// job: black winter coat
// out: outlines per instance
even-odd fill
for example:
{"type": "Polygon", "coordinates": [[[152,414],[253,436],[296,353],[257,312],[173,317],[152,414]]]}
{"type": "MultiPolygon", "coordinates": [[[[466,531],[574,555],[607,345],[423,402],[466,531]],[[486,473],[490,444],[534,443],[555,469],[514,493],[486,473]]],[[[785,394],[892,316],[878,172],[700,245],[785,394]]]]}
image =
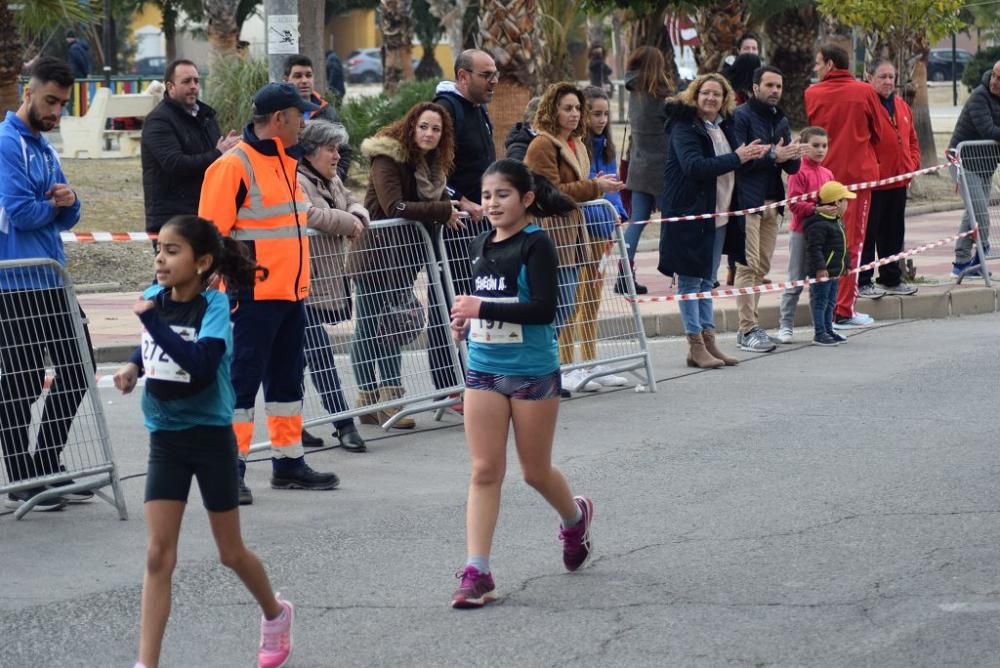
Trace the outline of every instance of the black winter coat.
{"type": "MultiPolygon", "coordinates": [[[[949,149],[956,148],[962,141],[985,140],[1000,141],[1000,97],[994,96],[989,89],[991,70],[984,73],[980,85],[975,88],[967,100],[956,123],[949,145],[949,149]]],[[[995,152],[979,150],[970,153],[972,160],[963,161],[963,167],[990,177],[997,168],[998,164],[995,152]]]]}
{"type": "MultiPolygon", "coordinates": [[[[716,212],[716,182],[718,176],[740,169],[740,158],[734,153],[717,157],[710,137],[695,108],[682,103],[672,102],[667,105],[668,118],[667,131],[671,138],[665,169],[665,216],[678,216],[711,213],[716,212]]],[[[669,277],[675,274],[714,280],[711,275],[712,257],[716,232],[715,219],[662,223],[661,230],[658,270],[669,277]]],[[[738,262],[745,263],[745,237],[742,217],[731,218],[725,228],[726,237],[722,251],[738,262]]],[[[731,121],[727,119],[722,122],[722,127],[731,145],[735,147],[731,121]]],[[[738,208],[738,192],[734,189],[731,210],[738,208]]]]}
{"type": "Polygon", "coordinates": [[[206,170],[222,153],[215,147],[221,136],[214,109],[199,100],[197,116],[193,116],[174,100],[165,97],[144,120],[141,139],[141,158],[147,232],[158,232],[162,225],[173,216],[181,214],[194,214],[198,212],[201,187],[206,170]]]}
{"type": "MultiPolygon", "coordinates": [[[[748,162],[741,170],[736,182],[736,188],[739,192],[741,207],[748,208],[762,206],[766,200],[778,201],[785,198],[785,188],[781,176],[782,170],[787,174],[797,173],[801,165],[801,160],[791,160],[780,164],[767,155],[761,158],[748,162]]],[[[784,144],[791,143],[791,134],[788,120],[780,109],[769,106],[753,98],[736,109],[733,118],[733,123],[735,142],[733,148],[759,140],[763,144],[776,145],[783,140],[784,144]]]]}
{"type": "Polygon", "coordinates": [[[844,275],[847,267],[845,262],[846,244],[846,234],[839,218],[829,218],[821,214],[815,214],[803,220],[803,226],[806,249],[807,275],[811,278],[815,277],[818,270],[828,270],[830,278],[837,278],[844,275]]]}
{"type": "Polygon", "coordinates": [[[447,92],[439,92],[433,101],[444,107],[450,113],[455,129],[455,159],[454,168],[448,178],[448,187],[454,191],[453,199],[458,200],[464,197],[473,202],[480,203],[482,175],[496,159],[496,151],[493,141],[493,125],[489,118],[485,105],[475,105],[457,93],[447,92]]]}
{"type": "Polygon", "coordinates": [[[531,129],[529,124],[518,122],[512,127],[507,136],[505,142],[505,157],[513,160],[523,161],[530,143],[538,134],[531,129]]]}
{"type": "Polygon", "coordinates": [[[89,46],[78,39],[70,45],[68,53],[68,60],[74,79],[80,79],[88,77],[90,72],[89,46]]]}

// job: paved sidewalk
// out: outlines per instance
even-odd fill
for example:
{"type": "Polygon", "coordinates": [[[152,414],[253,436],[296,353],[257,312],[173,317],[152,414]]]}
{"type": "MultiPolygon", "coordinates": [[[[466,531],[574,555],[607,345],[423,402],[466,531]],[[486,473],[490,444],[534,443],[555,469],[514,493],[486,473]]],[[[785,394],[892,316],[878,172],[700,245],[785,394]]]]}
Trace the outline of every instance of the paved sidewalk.
{"type": "MultiPolygon", "coordinates": [[[[861,300],[859,308],[879,319],[893,319],[901,317],[942,317],[960,312],[948,307],[950,293],[957,289],[950,274],[954,245],[948,244],[913,257],[920,282],[918,295],[904,298],[884,298],[877,303],[861,300]]],[[[80,301],[88,316],[92,336],[100,362],[115,362],[123,360],[140,335],[139,321],[130,310],[139,293],[99,293],[80,295],[80,301]]],[[[957,232],[961,210],[917,214],[907,219],[906,249],[953,235],[957,232]]],[[[657,257],[654,229],[650,229],[642,240],[637,258],[636,269],[638,280],[649,287],[651,296],[672,295],[671,280],[656,271],[657,257]]],[[[676,302],[640,305],[648,335],[680,334],[676,302]]],[[[787,221],[782,227],[769,278],[776,282],[785,281],[788,258],[787,221]]],[[[995,311],[995,301],[989,306],[989,294],[982,292],[982,279],[968,279],[956,290],[978,295],[974,312],[995,311]]],[[[722,330],[734,330],[736,321],[734,298],[716,299],[717,323],[722,330]]],[[[769,322],[779,303],[781,292],[761,296],[762,325],[773,328],[769,322]]],[[[797,324],[808,324],[807,297],[802,297],[797,324]]],[[[726,275],[723,267],[719,277],[726,275]]]]}

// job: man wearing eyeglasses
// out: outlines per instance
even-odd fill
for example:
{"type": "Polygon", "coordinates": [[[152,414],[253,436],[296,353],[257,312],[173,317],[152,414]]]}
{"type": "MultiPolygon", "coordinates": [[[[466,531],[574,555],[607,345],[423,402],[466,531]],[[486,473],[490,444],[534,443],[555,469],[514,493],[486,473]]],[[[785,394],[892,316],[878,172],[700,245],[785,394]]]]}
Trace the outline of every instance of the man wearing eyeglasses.
{"type": "MultiPolygon", "coordinates": [[[[437,87],[434,102],[445,108],[451,116],[455,133],[455,164],[447,185],[453,191],[452,198],[473,219],[468,228],[459,232],[443,231],[449,259],[449,266],[456,294],[471,294],[469,253],[469,242],[490,225],[483,218],[483,209],[480,203],[481,179],[484,172],[496,158],[493,140],[493,127],[485,107],[491,102],[499,76],[494,60],[484,51],[471,49],[461,52],[455,63],[455,82],[443,81],[437,87]]],[[[449,329],[437,314],[437,301],[433,290],[429,290],[429,358],[435,389],[458,386],[462,379],[455,378],[451,366],[449,329]]],[[[461,404],[454,404],[453,409],[461,412],[461,404]]]]}

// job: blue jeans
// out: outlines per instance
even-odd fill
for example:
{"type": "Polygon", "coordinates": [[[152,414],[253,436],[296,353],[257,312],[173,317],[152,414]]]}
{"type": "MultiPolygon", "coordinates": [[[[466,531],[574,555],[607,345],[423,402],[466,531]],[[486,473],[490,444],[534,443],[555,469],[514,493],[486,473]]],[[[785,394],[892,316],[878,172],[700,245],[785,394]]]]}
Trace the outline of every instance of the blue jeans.
{"type": "MultiPolygon", "coordinates": [[[[713,310],[713,301],[710,297],[705,299],[680,301],[678,304],[681,317],[687,334],[699,334],[705,329],[714,329],[713,310]]],[[[686,294],[712,291],[714,282],[705,278],[678,275],[677,294],[686,294]]]]}
{"type": "Polygon", "coordinates": [[[560,266],[557,271],[558,283],[558,292],[556,314],[553,324],[558,333],[565,323],[571,320],[577,307],[576,296],[578,286],[579,268],[576,264],[568,267],[560,266]]]}
{"type": "Polygon", "coordinates": [[[355,331],[351,344],[350,355],[353,370],[359,389],[369,392],[378,391],[380,378],[382,387],[401,387],[401,349],[399,345],[386,338],[378,336],[378,323],[380,313],[385,310],[392,292],[380,287],[378,283],[372,284],[362,278],[355,282],[356,310],[355,331]]]}
{"type": "Polygon", "coordinates": [[[814,325],[815,336],[819,336],[824,333],[833,334],[833,317],[837,294],[838,284],[838,279],[833,279],[826,282],[818,282],[810,285],[810,304],[814,325]]]}
{"type": "Polygon", "coordinates": [[[628,225],[624,233],[624,237],[627,248],[628,259],[630,263],[634,262],[637,247],[640,238],[648,223],[644,222],[650,218],[654,208],[658,208],[661,212],[664,210],[662,196],[655,196],[648,193],[633,191],[632,196],[632,206],[631,221],[637,221],[628,225]]]}
{"type": "MultiPolygon", "coordinates": [[[[312,381],[317,390],[324,408],[329,414],[334,415],[349,411],[335,363],[334,351],[323,324],[331,319],[334,314],[329,311],[313,307],[307,304],[305,308],[306,312],[305,347],[305,357],[312,381]]],[[[333,424],[336,429],[341,429],[354,424],[352,418],[336,420],[333,424]]]]}

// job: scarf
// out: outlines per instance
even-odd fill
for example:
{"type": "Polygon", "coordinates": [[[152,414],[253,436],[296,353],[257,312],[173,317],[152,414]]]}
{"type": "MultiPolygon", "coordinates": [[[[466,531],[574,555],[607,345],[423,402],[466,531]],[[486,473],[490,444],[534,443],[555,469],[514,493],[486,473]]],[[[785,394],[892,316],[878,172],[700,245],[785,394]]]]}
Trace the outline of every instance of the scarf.
{"type": "Polygon", "coordinates": [[[417,159],[414,171],[418,194],[423,201],[435,201],[440,200],[446,186],[446,176],[442,171],[436,170],[432,173],[426,157],[422,156],[417,159]]]}

